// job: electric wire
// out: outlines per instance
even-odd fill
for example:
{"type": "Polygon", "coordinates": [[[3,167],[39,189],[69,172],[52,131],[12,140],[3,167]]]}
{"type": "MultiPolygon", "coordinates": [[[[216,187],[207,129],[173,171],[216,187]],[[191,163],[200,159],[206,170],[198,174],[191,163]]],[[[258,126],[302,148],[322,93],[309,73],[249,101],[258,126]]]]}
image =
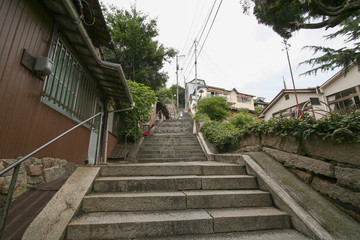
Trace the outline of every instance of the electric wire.
{"type": "Polygon", "coordinates": [[[205,44],[210,32],[211,32],[212,28],[217,16],[223,1],[224,0],[221,0],[221,1],[218,7],[212,22],[208,32],[202,45],[198,54],[199,57],[200,55],[202,50],[205,44]]]}

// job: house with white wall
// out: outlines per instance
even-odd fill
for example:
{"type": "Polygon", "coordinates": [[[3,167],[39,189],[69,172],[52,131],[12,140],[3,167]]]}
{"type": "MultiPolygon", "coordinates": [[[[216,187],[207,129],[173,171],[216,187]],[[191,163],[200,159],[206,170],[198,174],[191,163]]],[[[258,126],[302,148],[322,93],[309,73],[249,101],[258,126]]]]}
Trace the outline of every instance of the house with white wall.
{"type": "Polygon", "coordinates": [[[304,110],[317,119],[321,118],[327,115],[331,110],[342,114],[351,112],[351,111],[360,109],[360,74],[356,65],[357,64],[352,64],[346,69],[344,68],[320,86],[314,88],[302,89],[296,89],[296,97],[294,89],[282,89],[279,93],[261,113],[258,117],[263,119],[266,121],[272,118],[276,118],[281,116],[288,117],[296,117],[296,107],[299,106],[299,108],[304,110]],[[298,101],[295,100],[297,96],[298,101]]]}
{"type": "Polygon", "coordinates": [[[196,107],[198,101],[204,98],[216,96],[221,96],[226,98],[229,105],[230,109],[235,110],[243,109],[251,111],[255,111],[254,104],[253,95],[238,92],[234,87],[232,90],[227,90],[222,88],[211,86],[206,85],[204,80],[198,80],[197,84],[195,84],[195,80],[190,81],[192,82],[187,83],[185,93],[187,98],[185,101],[186,109],[191,110],[189,111],[196,112],[195,106],[196,107]],[[191,90],[192,94],[188,94],[191,90]]]}

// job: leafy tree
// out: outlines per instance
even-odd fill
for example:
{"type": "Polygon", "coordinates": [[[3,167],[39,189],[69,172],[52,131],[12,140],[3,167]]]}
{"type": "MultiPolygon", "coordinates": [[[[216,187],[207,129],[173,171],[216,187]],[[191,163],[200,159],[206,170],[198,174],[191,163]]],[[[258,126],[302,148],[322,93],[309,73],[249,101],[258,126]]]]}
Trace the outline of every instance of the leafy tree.
{"type": "Polygon", "coordinates": [[[322,53],[322,56],[310,59],[303,63],[312,65],[313,69],[303,74],[316,74],[319,70],[324,71],[333,70],[338,67],[348,67],[350,63],[356,60],[360,70],[360,55],[359,30],[360,0],[241,0],[245,12],[248,12],[254,5],[253,12],[259,22],[269,26],[276,32],[285,39],[289,39],[296,30],[303,29],[331,28],[339,25],[342,29],[325,37],[328,39],[332,39],[341,35],[347,37],[346,42],[353,42],[354,47],[344,47],[339,49],[335,49],[318,46],[308,46],[316,53],[322,53]]]}
{"type": "MultiPolygon", "coordinates": [[[[121,119],[125,119],[125,127],[121,128],[121,135],[124,136],[131,131],[134,127],[138,125],[138,123],[148,122],[151,117],[151,112],[153,108],[152,106],[157,100],[155,92],[147,86],[143,84],[132,81],[128,81],[130,91],[133,97],[134,103],[135,101],[135,106],[133,110],[121,113],[121,119]]],[[[138,128],[137,137],[141,132],[138,128]]],[[[124,106],[129,108],[130,106],[124,106]]],[[[134,136],[133,134],[130,135],[134,136]]]]}
{"type": "MultiPolygon", "coordinates": [[[[183,106],[184,108],[185,104],[185,88],[184,88],[180,86],[178,87],[179,95],[179,106],[183,106]]],[[[170,88],[171,91],[174,97],[174,94],[177,94],[177,85],[173,84],[170,88]]]]}
{"type": "Polygon", "coordinates": [[[166,104],[170,104],[172,99],[172,91],[170,89],[163,87],[156,91],[156,92],[159,102],[166,104]]]}
{"type": "Polygon", "coordinates": [[[104,48],[104,54],[107,60],[119,63],[121,64],[126,77],[130,80],[144,84],[151,87],[151,89],[156,90],[164,86],[168,78],[167,74],[161,70],[165,62],[169,62],[176,55],[176,51],[172,48],[167,48],[154,39],[158,36],[157,24],[156,19],[152,19],[147,15],[137,10],[133,6],[130,11],[119,9],[114,6],[112,6],[110,10],[105,9],[105,13],[107,24],[115,46],[115,49],[114,53],[104,48]]]}
{"type": "Polygon", "coordinates": [[[217,121],[221,121],[225,119],[225,118],[229,116],[228,107],[226,98],[218,96],[213,97],[201,99],[198,104],[196,114],[205,114],[209,116],[211,120],[217,121]]]}

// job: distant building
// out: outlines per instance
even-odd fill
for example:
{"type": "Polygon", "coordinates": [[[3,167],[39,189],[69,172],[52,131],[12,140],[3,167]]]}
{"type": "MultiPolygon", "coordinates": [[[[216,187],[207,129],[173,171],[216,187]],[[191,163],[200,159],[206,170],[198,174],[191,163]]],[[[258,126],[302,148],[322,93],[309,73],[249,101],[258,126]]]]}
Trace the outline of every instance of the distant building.
{"type": "Polygon", "coordinates": [[[258,100],[254,101],[254,106],[258,106],[262,108],[262,109],[266,108],[269,104],[269,103],[264,101],[260,99],[261,100],[258,100]]]}
{"type": "MultiPolygon", "coordinates": [[[[343,69],[337,73],[323,84],[315,88],[301,89],[296,90],[299,106],[299,108],[306,111],[312,115],[317,119],[321,118],[327,115],[328,112],[333,111],[341,114],[350,113],[351,111],[360,109],[360,74],[357,68],[356,64],[351,64],[348,69],[348,73],[343,69]]],[[[267,120],[281,116],[288,117],[294,117],[297,113],[296,109],[297,103],[296,104],[295,94],[293,89],[283,89],[269,104],[260,114],[258,117],[267,120]]]]}
{"type": "Polygon", "coordinates": [[[253,95],[238,92],[234,87],[232,90],[227,90],[223,88],[215,87],[211,86],[207,86],[204,80],[198,80],[196,85],[194,80],[193,80],[186,84],[185,94],[186,98],[185,103],[186,109],[190,111],[195,112],[195,107],[200,99],[216,96],[221,96],[226,98],[229,105],[230,109],[235,110],[245,109],[248,110],[253,111],[255,110],[254,105],[253,95]]]}

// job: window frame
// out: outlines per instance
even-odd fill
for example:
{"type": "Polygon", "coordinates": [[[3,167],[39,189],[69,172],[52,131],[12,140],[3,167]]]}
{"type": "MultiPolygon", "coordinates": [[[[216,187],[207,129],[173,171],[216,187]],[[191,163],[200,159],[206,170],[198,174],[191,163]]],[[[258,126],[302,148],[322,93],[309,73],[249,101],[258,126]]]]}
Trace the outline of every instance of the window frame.
{"type": "MultiPolygon", "coordinates": [[[[100,99],[98,90],[83,65],[70,45],[60,33],[56,33],[52,40],[49,52],[49,57],[53,62],[52,73],[45,78],[42,93],[41,102],[64,115],[77,122],[83,121],[96,114],[96,110],[100,99]]],[[[92,119],[85,126],[89,128],[97,128],[96,120],[92,119]]]]}

